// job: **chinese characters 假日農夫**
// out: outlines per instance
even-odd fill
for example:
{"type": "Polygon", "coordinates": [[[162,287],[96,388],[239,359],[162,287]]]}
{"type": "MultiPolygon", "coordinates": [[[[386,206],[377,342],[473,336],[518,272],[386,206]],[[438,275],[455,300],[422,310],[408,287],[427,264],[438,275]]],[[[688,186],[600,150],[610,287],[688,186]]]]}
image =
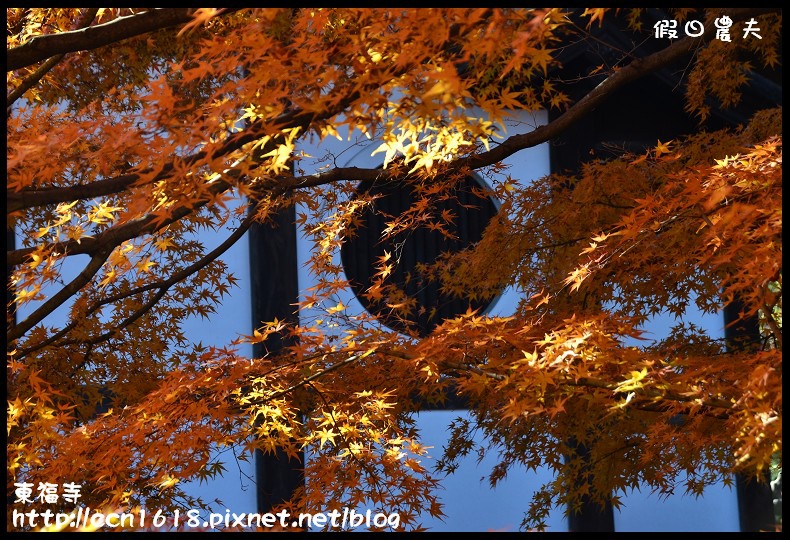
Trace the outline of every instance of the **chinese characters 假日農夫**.
{"type": "MultiPolygon", "coordinates": [[[[662,38],[675,39],[679,38],[678,29],[679,24],[677,20],[669,19],[665,19],[657,22],[654,26],[654,34],[655,38],[662,38]]],[[[732,37],[729,31],[734,21],[729,17],[725,15],[715,19],[714,24],[716,28],[716,39],[726,42],[732,42],[732,37]]],[[[683,27],[684,34],[689,37],[699,37],[704,33],[705,29],[703,23],[697,20],[692,20],[686,21],[683,27]]],[[[745,23],[743,30],[743,39],[751,37],[762,39],[762,36],[759,34],[760,28],[756,26],[757,21],[753,18],[745,23]]]]}

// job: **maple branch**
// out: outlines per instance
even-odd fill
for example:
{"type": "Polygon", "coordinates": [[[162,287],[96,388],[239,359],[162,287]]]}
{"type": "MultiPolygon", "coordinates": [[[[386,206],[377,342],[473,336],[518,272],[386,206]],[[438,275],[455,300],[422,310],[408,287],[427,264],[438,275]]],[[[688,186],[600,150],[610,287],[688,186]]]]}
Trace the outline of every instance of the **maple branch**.
{"type": "MultiPolygon", "coordinates": [[[[447,164],[447,170],[459,170],[465,167],[475,169],[494,164],[521,150],[541,144],[560,134],[593,109],[616,89],[673,61],[692,50],[703,38],[691,38],[687,37],[661,51],[643,59],[635,61],[613,74],[562,115],[548,124],[526,134],[511,136],[495,148],[483,153],[456,160],[447,164]]],[[[7,213],[26,208],[112,194],[127,188],[140,178],[139,174],[133,173],[78,186],[63,188],[48,188],[7,192],[7,213]]],[[[397,173],[351,167],[335,169],[304,178],[296,187],[307,187],[320,185],[340,180],[369,180],[373,174],[377,178],[398,179],[397,173]]],[[[286,127],[306,127],[311,121],[330,118],[347,107],[360,93],[356,92],[338,103],[327,115],[309,115],[300,119],[292,112],[272,123],[286,127]]],[[[248,128],[232,137],[212,153],[212,158],[220,157],[256,139],[264,121],[258,120],[248,128]]],[[[190,165],[208,156],[205,150],[184,158],[184,163],[190,165]]],[[[172,162],[163,167],[160,173],[147,183],[152,183],[166,177],[173,169],[172,162]]]]}
{"type": "MultiPolygon", "coordinates": [[[[91,346],[98,344],[109,339],[140,318],[153,308],[166,294],[168,287],[161,287],[152,298],[128,317],[109,331],[86,342],[91,346]]],[[[64,342],[60,345],[65,345],[84,342],[84,341],[73,340],[64,342]]]]}
{"type": "MultiPolygon", "coordinates": [[[[322,113],[299,111],[292,111],[272,120],[263,119],[250,123],[249,127],[233,135],[221,144],[163,164],[159,173],[142,183],[137,182],[152,169],[147,169],[139,173],[130,173],[89,183],[60,188],[51,187],[31,190],[11,191],[7,190],[7,213],[34,207],[116,194],[134,185],[138,186],[152,184],[167,178],[176,169],[176,162],[182,167],[189,167],[205,159],[211,160],[218,159],[265,135],[268,127],[275,126],[281,129],[300,128],[304,130],[313,122],[329,119],[341,113],[362,95],[362,91],[355,91],[341,100],[333,107],[322,113]]],[[[275,147],[277,141],[270,141],[259,151],[263,155],[275,147]]]]}
{"type": "MultiPolygon", "coordinates": [[[[90,340],[69,340],[59,343],[58,346],[86,343],[92,346],[109,339],[114,335],[137,320],[153,308],[158,301],[162,298],[169,288],[190,276],[214,261],[238,241],[246,232],[254,221],[254,213],[250,213],[241,223],[238,228],[223,241],[220,245],[193,264],[171,275],[168,279],[151,283],[107,297],[97,302],[80,318],[85,319],[102,307],[145,292],[154,289],[159,289],[152,299],[147,302],[113,329],[90,340]]],[[[79,321],[75,319],[58,332],[49,338],[27,349],[20,350],[18,355],[20,359],[27,355],[53,343],[75,328],[79,321]]]]}
{"type": "MultiPolygon", "coordinates": [[[[90,50],[158,30],[191,22],[196,8],[156,8],[146,12],[117,18],[106,23],[83,29],[38,36],[19,46],[7,50],[7,72],[25,67],[56,55],[85,50],[90,50]]],[[[226,14],[243,8],[224,8],[221,14],[226,14]]]]}
{"type": "MultiPolygon", "coordinates": [[[[163,219],[159,216],[152,214],[112,227],[96,237],[52,243],[48,247],[70,254],[90,254],[110,244],[114,246],[124,241],[144,234],[153,232],[182,218],[205,205],[212,198],[209,196],[192,204],[175,208],[168,218],[163,219]]],[[[129,174],[90,184],[61,189],[55,188],[23,192],[7,192],[7,211],[10,212],[28,207],[69,201],[122,191],[140,178],[139,174],[129,174]]],[[[265,133],[265,126],[270,123],[259,120],[243,131],[230,138],[213,151],[204,150],[183,158],[182,162],[189,166],[204,158],[217,159],[257,139],[265,133]]],[[[315,121],[330,118],[341,112],[362,95],[362,90],[358,90],[339,100],[336,106],[321,114],[303,111],[289,112],[272,122],[281,127],[298,127],[305,128],[315,121]]],[[[32,247],[7,252],[7,265],[14,266],[22,263],[36,248],[32,247]]],[[[234,186],[220,179],[211,186],[208,195],[216,195],[234,186]]],[[[273,183],[268,194],[275,196],[300,185],[273,183]]],[[[173,161],[163,166],[162,171],[148,182],[154,182],[166,177],[176,167],[173,161]]],[[[265,145],[264,152],[270,147],[265,145]]]]}
{"type": "MultiPolygon", "coordinates": [[[[671,390],[660,390],[644,387],[633,391],[636,393],[641,394],[645,397],[664,399],[671,401],[682,402],[695,402],[704,407],[725,409],[730,411],[741,409],[729,401],[722,399],[711,398],[707,399],[684,395],[671,390]]],[[[622,394],[627,392],[618,389],[618,385],[590,377],[581,377],[577,380],[568,379],[561,382],[569,386],[601,388],[622,394]]]]}
{"type": "MultiPolygon", "coordinates": [[[[496,147],[481,153],[447,162],[445,165],[447,172],[458,171],[467,167],[473,170],[498,163],[521,150],[527,149],[549,141],[561,134],[597,107],[618,89],[640,78],[675,62],[701,45],[715,30],[710,23],[702,36],[683,38],[662,50],[640,59],[636,59],[626,66],[612,74],[556,119],[528,133],[510,136],[502,143],[496,147]]],[[[314,187],[342,180],[350,180],[359,181],[384,179],[389,180],[404,180],[399,173],[380,169],[366,169],[355,167],[334,168],[324,172],[296,178],[291,183],[294,188],[314,187]]],[[[732,16],[741,18],[764,12],[760,9],[732,10],[732,16]]]]}
{"type": "MultiPolygon", "coordinates": [[[[96,181],[89,184],[82,184],[61,188],[44,188],[31,190],[13,191],[7,191],[7,213],[34,207],[109,195],[119,193],[133,185],[147,170],[140,174],[131,173],[96,181]]],[[[173,164],[166,164],[161,173],[151,180],[156,181],[162,178],[173,169],[173,164]]]]}
{"type": "MultiPolygon", "coordinates": [[[[473,170],[498,163],[517,152],[549,141],[560,135],[593,110],[620,88],[644,76],[664,68],[696,49],[716,32],[711,20],[706,26],[704,34],[698,37],[685,37],[662,50],[642,58],[637,59],[612,74],[556,119],[528,133],[510,136],[498,146],[490,150],[446,163],[446,171],[457,171],[468,167],[473,170]]],[[[312,175],[304,180],[304,186],[313,186],[331,182],[340,179],[334,171],[330,170],[320,174],[312,175]]],[[[341,169],[347,176],[341,179],[354,180],[370,180],[372,175],[368,170],[354,168],[341,169]]],[[[736,19],[764,13],[765,9],[736,9],[729,14],[736,19]]],[[[375,178],[399,179],[398,175],[384,171],[378,171],[381,175],[375,178]]]]}
{"type": "MultiPolygon", "coordinates": [[[[618,89],[646,75],[666,67],[699,47],[716,32],[711,19],[706,25],[704,35],[697,37],[685,37],[662,50],[642,58],[635,59],[629,64],[613,73],[556,119],[526,134],[514,135],[506,139],[502,144],[483,153],[460,159],[452,163],[452,169],[456,170],[465,167],[476,169],[497,163],[519,151],[547,142],[561,134],[575,123],[592,111],[618,89]]],[[[736,9],[727,13],[735,20],[766,12],[762,9],[736,9]]]]}
{"type": "MultiPolygon", "coordinates": [[[[456,171],[465,168],[476,169],[497,163],[521,150],[536,146],[552,139],[561,134],[603,102],[615,91],[635,80],[671,64],[701,45],[714,31],[711,23],[700,37],[686,37],[651,55],[633,61],[608,77],[558,118],[525,134],[513,135],[491,150],[446,163],[446,171],[456,171]]],[[[140,174],[132,173],[83,185],[61,188],[46,188],[35,190],[7,191],[7,213],[26,208],[118,193],[140,179],[140,174]]],[[[336,169],[305,177],[293,188],[316,186],[340,180],[361,180],[386,178],[392,180],[402,179],[396,172],[355,168],[356,167],[336,169]]],[[[343,111],[351,103],[360,96],[362,91],[357,91],[340,101],[329,111],[321,115],[299,111],[288,113],[271,123],[282,127],[307,127],[312,121],[330,118],[343,111]]],[[[263,132],[264,121],[259,120],[250,124],[249,128],[231,137],[211,153],[211,159],[219,158],[258,138],[263,132]]],[[[765,12],[761,9],[732,10],[732,16],[741,18],[765,12]]],[[[205,150],[184,158],[184,164],[191,165],[209,155],[205,150]]],[[[146,183],[152,183],[165,178],[173,169],[172,162],[163,167],[159,174],[146,183]]]]}
{"type": "Polygon", "coordinates": [[[49,71],[66,56],[61,54],[50,58],[26,79],[14,90],[7,96],[7,116],[11,111],[11,105],[29,89],[33,86],[49,71]]]}
{"type": "MultiPolygon", "coordinates": [[[[526,134],[513,135],[492,150],[446,163],[448,171],[460,170],[465,167],[476,169],[497,163],[521,150],[539,145],[559,135],[608,98],[610,94],[632,81],[662,68],[681,58],[702,44],[713,32],[713,25],[708,25],[703,36],[683,38],[664,49],[646,57],[634,61],[611,75],[555,120],[526,134]]],[[[141,174],[133,173],[78,186],[7,192],[7,213],[26,208],[118,193],[138,180],[141,174]]],[[[288,114],[272,122],[283,127],[306,127],[311,121],[329,118],[340,112],[362,94],[359,90],[341,101],[326,114],[302,113],[301,119],[298,112],[288,114]]],[[[340,169],[347,177],[333,171],[328,171],[307,177],[299,187],[317,186],[342,179],[355,180],[368,180],[374,173],[358,168],[340,169]]],[[[232,137],[211,154],[211,159],[216,159],[256,139],[262,132],[263,120],[251,124],[249,128],[232,137]]],[[[732,10],[733,17],[744,17],[766,12],[765,8],[732,10]]],[[[205,150],[183,159],[188,166],[208,156],[205,150]]],[[[151,179],[149,183],[155,182],[167,176],[174,166],[170,163],[165,165],[158,176],[151,179]]],[[[397,173],[386,172],[378,178],[398,179],[397,173]]],[[[52,36],[42,36],[38,39],[62,35],[56,34],[52,36]]]]}
{"type": "Polygon", "coordinates": [[[360,354],[356,354],[309,376],[285,389],[273,393],[263,398],[246,402],[245,405],[263,405],[274,399],[276,399],[292,392],[297,389],[310,383],[331,372],[353,363],[364,356],[360,354]]]}
{"type": "Polygon", "coordinates": [[[781,350],[782,348],[782,331],[777,324],[773,317],[773,310],[767,306],[768,305],[763,304],[762,309],[765,315],[764,319],[764,323],[768,326],[771,331],[778,349],[781,350]]]}
{"type": "Polygon", "coordinates": [[[334,408],[326,399],[323,394],[311,381],[306,384],[318,395],[319,399],[323,402],[325,409],[329,411],[332,421],[333,426],[338,429],[338,434],[343,443],[343,447],[347,450],[354,461],[367,473],[375,488],[383,496],[383,490],[377,478],[376,471],[368,464],[359,458],[358,454],[351,446],[347,438],[338,425],[334,413],[334,408]]]}
{"type": "MultiPolygon", "coordinates": [[[[65,53],[61,53],[50,58],[35,71],[31,74],[14,90],[7,96],[7,116],[11,110],[11,105],[29,89],[34,85],[65,56],[65,53]]],[[[99,8],[88,8],[77,23],[75,28],[80,29],[88,27],[94,20],[99,8]]]]}
{"type": "Polygon", "coordinates": [[[34,326],[40,322],[53,311],[78,292],[82,287],[88,283],[103,265],[109,256],[112,250],[106,248],[97,252],[83,269],[78,276],[66,285],[24,320],[11,328],[7,335],[7,341],[11,342],[23,335],[34,326]]]}
{"type": "MultiPolygon", "coordinates": [[[[127,240],[155,232],[179,220],[208,203],[209,199],[205,198],[191,206],[184,206],[174,209],[167,218],[152,213],[140,218],[118,225],[113,226],[93,238],[83,238],[79,241],[73,240],[48,244],[49,247],[59,252],[64,252],[69,255],[86,254],[92,254],[116,247],[127,240]]],[[[22,263],[29,254],[37,248],[25,248],[7,252],[7,265],[14,266],[22,263]]],[[[215,185],[228,190],[229,185],[219,182],[215,185]]]]}
{"type": "Polygon", "coordinates": [[[452,369],[462,371],[469,371],[482,376],[498,381],[502,381],[506,378],[504,375],[484,370],[474,365],[455,362],[445,362],[446,366],[452,369]]]}
{"type": "MultiPolygon", "coordinates": [[[[704,407],[725,409],[731,411],[740,409],[727,400],[711,398],[703,399],[685,395],[669,390],[657,390],[644,387],[633,391],[642,397],[662,399],[677,402],[695,402],[704,407]]],[[[617,384],[590,377],[581,377],[577,379],[568,378],[559,382],[564,385],[575,387],[597,388],[611,391],[615,394],[626,393],[619,388],[617,384]]],[[[463,371],[468,371],[499,381],[503,381],[507,378],[504,375],[488,371],[474,365],[455,362],[445,362],[446,366],[452,369],[463,371]]]]}
{"type": "MultiPolygon", "coordinates": [[[[72,255],[81,254],[90,254],[108,247],[114,247],[127,240],[155,232],[183,218],[208,204],[213,197],[233,188],[231,184],[223,180],[219,180],[211,185],[206,196],[190,204],[186,204],[173,209],[167,217],[151,213],[122,224],[114,225],[95,237],[90,237],[64,242],[55,242],[48,244],[49,248],[72,255]]],[[[7,264],[12,266],[19,265],[25,258],[37,248],[25,248],[7,252],[7,264]]]]}
{"type": "MultiPolygon", "coordinates": [[[[610,76],[557,119],[526,134],[511,136],[499,146],[483,153],[459,159],[448,165],[452,171],[467,167],[474,169],[496,163],[520,150],[546,142],[561,133],[607,98],[609,94],[635,79],[672,63],[698,46],[712,32],[709,25],[704,36],[696,38],[687,37],[650,56],[635,61],[610,76]]],[[[50,246],[70,254],[95,253],[124,241],[158,229],[180,219],[206,204],[208,198],[194,205],[176,208],[167,219],[151,215],[109,229],[97,237],[55,244],[50,246]]],[[[8,193],[8,212],[31,206],[61,202],[122,190],[139,179],[139,174],[129,174],[87,185],[8,193]]],[[[396,174],[376,169],[360,169],[352,167],[335,169],[307,177],[295,178],[279,187],[287,190],[319,185],[345,179],[355,180],[378,179],[396,174]]],[[[336,108],[321,115],[303,112],[293,112],[281,117],[285,125],[305,127],[317,119],[330,117],[350,104],[361,94],[357,91],[339,101],[336,108]]],[[[263,122],[259,121],[246,130],[231,138],[210,154],[212,158],[220,157],[256,139],[262,132],[263,122]]],[[[7,252],[7,264],[20,265],[35,247],[7,252]]],[[[202,151],[183,159],[186,164],[193,164],[208,155],[209,151],[202,151]]],[[[210,191],[215,194],[231,187],[228,183],[220,181],[210,191]]],[[[152,181],[167,175],[174,167],[172,162],[165,165],[160,173],[152,181]]]]}

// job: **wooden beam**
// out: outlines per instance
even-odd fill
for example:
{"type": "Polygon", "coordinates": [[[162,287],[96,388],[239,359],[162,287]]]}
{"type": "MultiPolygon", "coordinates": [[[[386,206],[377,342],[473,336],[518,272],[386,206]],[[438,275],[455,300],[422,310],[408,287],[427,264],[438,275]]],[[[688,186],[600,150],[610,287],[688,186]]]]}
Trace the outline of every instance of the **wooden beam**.
{"type": "MultiPolygon", "coordinates": [[[[253,327],[258,328],[262,323],[276,319],[298,324],[298,315],[295,311],[298,300],[298,271],[296,243],[295,208],[291,207],[280,212],[272,225],[252,224],[249,235],[253,327]]],[[[304,484],[304,456],[302,452],[297,459],[289,458],[282,450],[270,455],[258,450],[256,456],[257,500],[259,513],[266,513],[290,499],[295,489],[304,484]]],[[[265,341],[254,345],[252,354],[257,358],[267,354],[274,354],[291,344],[276,333],[265,341]]]]}

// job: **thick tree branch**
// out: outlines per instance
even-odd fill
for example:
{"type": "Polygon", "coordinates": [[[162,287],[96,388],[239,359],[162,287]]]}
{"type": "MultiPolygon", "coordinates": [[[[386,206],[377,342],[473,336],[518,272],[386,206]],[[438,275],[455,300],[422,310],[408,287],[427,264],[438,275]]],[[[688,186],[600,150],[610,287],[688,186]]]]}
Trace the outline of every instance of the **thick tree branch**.
{"type": "MultiPolygon", "coordinates": [[[[641,77],[669,65],[700,46],[716,30],[708,23],[704,36],[694,38],[686,37],[658,52],[633,62],[612,74],[559,118],[529,133],[509,137],[505,142],[489,151],[459,159],[447,165],[449,170],[459,170],[466,167],[474,169],[495,164],[519,151],[548,141],[557,136],[595,108],[615,91],[641,77]]],[[[97,237],[62,243],[52,246],[70,254],[95,253],[115,246],[126,240],[154,231],[187,215],[207,203],[205,199],[193,206],[177,208],[165,221],[153,215],[109,229],[97,237]]],[[[8,210],[12,211],[38,205],[69,201],[88,196],[94,197],[106,187],[116,192],[139,180],[138,174],[129,174],[88,185],[8,193],[8,210]]],[[[342,168],[300,178],[294,177],[288,182],[275,184],[271,189],[283,192],[288,190],[324,184],[340,180],[396,179],[396,173],[374,169],[342,168]]],[[[210,153],[211,159],[221,157],[262,136],[264,124],[259,121],[232,137],[210,153]]],[[[291,127],[298,126],[305,127],[317,119],[329,118],[352,103],[360,94],[356,92],[340,102],[337,107],[318,118],[312,113],[298,111],[282,116],[276,124],[291,127]]],[[[6,253],[8,265],[20,265],[35,248],[27,248],[6,253]]],[[[206,157],[210,152],[202,151],[184,159],[185,163],[192,164],[206,157]]],[[[215,194],[230,188],[229,184],[221,181],[212,186],[211,192],[215,194]]],[[[732,15],[741,18],[755,14],[755,10],[733,10],[732,15]]],[[[170,162],[153,181],[160,179],[175,167],[170,162]]]]}
{"type": "MultiPolygon", "coordinates": [[[[7,96],[7,114],[9,114],[11,109],[11,105],[29,89],[32,87],[66,55],[64,54],[59,54],[50,58],[33,73],[26,78],[20,85],[7,96]]],[[[99,8],[89,8],[82,16],[76,25],[76,29],[82,29],[88,27],[93,21],[97,13],[99,8]]]]}
{"type": "MultiPolygon", "coordinates": [[[[35,37],[23,45],[7,50],[7,71],[11,71],[31,65],[56,55],[83,50],[90,50],[165,28],[186,24],[191,21],[195,8],[158,8],[141,13],[118,18],[106,23],[83,29],[35,37]]],[[[224,8],[223,14],[235,11],[241,8],[224,8]]]]}
{"type": "MultiPolygon", "coordinates": [[[[63,202],[87,199],[95,197],[101,197],[119,193],[133,185],[142,175],[135,173],[130,173],[85,184],[76,185],[62,188],[44,188],[32,190],[14,191],[7,191],[7,214],[13,212],[30,208],[63,202]]],[[[165,166],[160,174],[155,177],[152,181],[160,179],[173,169],[171,164],[165,166]]]]}
{"type": "MultiPolygon", "coordinates": [[[[140,185],[139,181],[148,171],[137,173],[130,173],[89,183],[61,188],[45,188],[33,190],[7,191],[7,213],[40,206],[117,194],[134,185],[140,185]]],[[[335,107],[321,114],[299,111],[287,113],[272,121],[258,120],[242,131],[232,136],[218,146],[189,155],[178,160],[180,166],[189,167],[204,159],[214,160],[222,157],[263,136],[266,132],[266,128],[274,125],[280,128],[300,128],[304,130],[313,122],[329,119],[344,111],[347,107],[361,96],[361,92],[354,92],[339,102],[335,107]]],[[[145,184],[150,184],[167,178],[175,168],[176,159],[163,166],[158,175],[146,180],[145,184]]],[[[270,142],[260,153],[265,153],[274,148],[275,142],[270,142]]]]}
{"type": "MultiPolygon", "coordinates": [[[[456,160],[445,165],[447,171],[454,171],[466,168],[475,169],[496,164],[519,151],[547,142],[561,134],[608,98],[612,93],[633,81],[673,63],[700,46],[716,32],[712,24],[707,24],[704,36],[683,38],[662,50],[646,57],[634,61],[611,75],[557,119],[526,134],[511,136],[498,146],[488,151],[456,160]]],[[[134,173],[107,179],[84,185],[72,186],[65,188],[44,188],[35,190],[7,191],[7,213],[27,208],[113,194],[122,191],[139,180],[142,175],[134,173]]],[[[338,180],[398,179],[397,173],[377,170],[373,171],[355,168],[338,169],[304,177],[298,187],[315,186],[333,182],[338,180]]],[[[356,93],[341,101],[329,112],[320,116],[299,111],[286,114],[273,123],[284,127],[307,127],[311,121],[330,118],[343,110],[361,94],[356,93]]],[[[221,157],[260,137],[263,132],[264,121],[258,121],[229,139],[211,153],[212,160],[221,157]]],[[[761,9],[740,9],[731,11],[732,17],[744,18],[766,12],[761,9]]],[[[201,151],[183,159],[184,163],[189,165],[207,157],[207,151],[201,151]]],[[[155,182],[164,178],[173,170],[173,163],[164,165],[160,174],[149,181],[155,182]]]]}
{"type": "MultiPolygon", "coordinates": [[[[101,249],[117,246],[124,241],[147,233],[151,233],[186,216],[207,203],[211,197],[207,197],[192,204],[175,208],[166,219],[151,214],[123,224],[114,226],[93,238],[82,238],[79,242],[75,241],[53,243],[50,247],[70,255],[83,254],[91,254],[101,249]]],[[[217,156],[225,155],[258,138],[263,133],[263,122],[255,123],[254,129],[245,130],[225,143],[214,152],[201,152],[184,159],[189,165],[210,154],[212,160],[217,156]]],[[[21,263],[37,248],[25,248],[7,252],[7,265],[14,266],[21,263]]],[[[315,114],[302,112],[284,116],[291,121],[289,125],[306,127],[315,119],[315,114]]],[[[221,180],[211,185],[208,195],[215,195],[232,188],[231,183],[221,180]]],[[[131,184],[138,180],[139,175],[134,174],[107,180],[115,186],[125,183],[131,184]]],[[[356,92],[344,100],[338,107],[344,107],[359,97],[360,93],[356,92]]],[[[275,182],[270,189],[273,193],[293,186],[282,185],[275,182]]],[[[173,171],[174,165],[170,162],[155,180],[166,175],[165,171],[173,171]]],[[[90,185],[76,187],[93,197],[98,195],[90,191],[90,185]]],[[[62,189],[57,198],[61,199],[64,194],[62,189]]],[[[327,112],[326,116],[331,117],[335,112],[327,112]]],[[[75,200],[67,197],[61,201],[75,200]]],[[[48,190],[49,195],[57,190],[48,190]]],[[[12,196],[9,192],[9,205],[12,196]]]]}

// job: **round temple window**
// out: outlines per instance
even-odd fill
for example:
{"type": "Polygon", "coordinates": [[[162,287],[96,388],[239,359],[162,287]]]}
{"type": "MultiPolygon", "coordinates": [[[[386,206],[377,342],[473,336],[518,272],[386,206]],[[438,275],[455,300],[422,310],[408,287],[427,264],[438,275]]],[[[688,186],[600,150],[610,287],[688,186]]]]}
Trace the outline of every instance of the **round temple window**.
{"type": "Polygon", "coordinates": [[[387,327],[405,333],[415,332],[421,336],[427,336],[441,322],[467,312],[469,308],[485,311],[494,299],[471,300],[444,293],[436,280],[428,279],[421,270],[435,261],[443,253],[460,251],[481,239],[484,228],[498,210],[492,198],[482,195],[483,185],[475,176],[467,176],[453,192],[453,196],[431,204],[431,218],[451,233],[449,237],[438,230],[424,226],[382,239],[382,235],[389,221],[407,211],[418,201],[419,197],[413,188],[397,183],[363,182],[356,191],[379,196],[366,211],[353,237],[348,239],[341,248],[342,263],[354,293],[365,308],[387,327]],[[385,252],[391,254],[386,264],[394,266],[382,283],[385,294],[377,299],[368,294],[385,252]],[[447,220],[440,216],[451,216],[447,220]]]}

